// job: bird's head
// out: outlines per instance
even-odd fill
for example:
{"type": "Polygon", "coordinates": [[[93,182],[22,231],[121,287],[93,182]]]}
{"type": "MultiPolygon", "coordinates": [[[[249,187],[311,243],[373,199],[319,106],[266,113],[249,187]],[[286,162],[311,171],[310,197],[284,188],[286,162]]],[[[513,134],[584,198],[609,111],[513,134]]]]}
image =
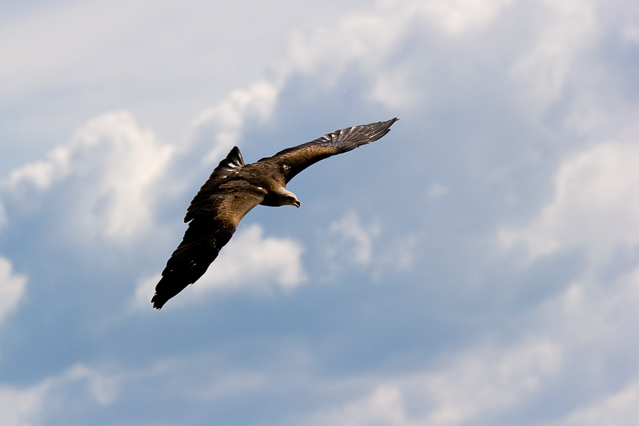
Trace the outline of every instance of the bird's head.
{"type": "Polygon", "coordinates": [[[294,196],[289,196],[285,198],[286,204],[288,204],[296,206],[298,209],[301,205],[301,204],[299,200],[293,195],[294,196]]]}
{"type": "Polygon", "coordinates": [[[293,205],[299,208],[301,204],[300,202],[294,194],[284,188],[278,188],[277,192],[279,193],[279,200],[281,204],[279,205],[293,205]]]}

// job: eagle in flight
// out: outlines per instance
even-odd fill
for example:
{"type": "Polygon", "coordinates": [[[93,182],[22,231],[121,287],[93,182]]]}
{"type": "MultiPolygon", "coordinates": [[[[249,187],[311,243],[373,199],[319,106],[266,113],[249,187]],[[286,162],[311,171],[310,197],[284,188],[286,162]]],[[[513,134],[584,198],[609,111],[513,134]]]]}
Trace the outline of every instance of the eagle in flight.
{"type": "Polygon", "coordinates": [[[245,164],[237,145],[218,165],[196,195],[188,208],[183,222],[190,222],[183,239],[168,261],[151,301],[154,308],[159,309],[170,299],[201,277],[233,235],[241,219],[258,204],[269,206],[293,205],[300,208],[300,203],[296,196],[285,188],[286,184],[299,173],[314,163],[334,155],[350,151],[359,146],[378,140],[390,131],[390,126],[399,119],[394,118],[387,121],[357,126],[335,131],[313,141],[280,151],[271,157],[263,158],[252,164],[245,164]]]}

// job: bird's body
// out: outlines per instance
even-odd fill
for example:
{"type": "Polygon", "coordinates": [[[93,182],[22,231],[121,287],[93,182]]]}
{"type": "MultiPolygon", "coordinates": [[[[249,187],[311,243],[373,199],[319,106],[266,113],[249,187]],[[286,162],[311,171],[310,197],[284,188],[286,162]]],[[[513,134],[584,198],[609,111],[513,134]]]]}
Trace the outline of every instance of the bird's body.
{"type": "Polygon", "coordinates": [[[227,156],[214,170],[209,178],[196,195],[188,208],[184,221],[190,223],[181,243],[168,261],[152,299],[153,307],[159,309],[171,298],[201,277],[217,256],[221,248],[228,243],[242,218],[254,207],[259,204],[270,206],[294,205],[299,207],[300,203],[296,196],[284,187],[296,175],[307,167],[325,158],[351,150],[361,145],[377,140],[390,131],[390,126],[399,119],[395,118],[390,120],[336,131],[310,142],[283,150],[271,157],[263,158],[253,164],[245,164],[238,148],[234,147],[227,156]]]}

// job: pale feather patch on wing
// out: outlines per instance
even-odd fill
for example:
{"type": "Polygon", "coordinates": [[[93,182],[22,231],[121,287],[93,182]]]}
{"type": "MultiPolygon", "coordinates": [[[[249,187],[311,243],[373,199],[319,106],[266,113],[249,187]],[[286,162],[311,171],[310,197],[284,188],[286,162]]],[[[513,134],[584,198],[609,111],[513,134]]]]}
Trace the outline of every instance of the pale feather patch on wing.
{"type": "Polygon", "coordinates": [[[198,211],[203,208],[208,208],[209,198],[215,191],[220,183],[229,178],[237,175],[245,164],[239,148],[236,145],[229,153],[226,158],[221,161],[211,174],[207,181],[204,183],[190,204],[185,215],[184,222],[188,222],[194,218],[198,211]]]}
{"type": "Polygon", "coordinates": [[[235,229],[240,221],[248,212],[262,201],[267,193],[266,189],[252,185],[246,181],[239,180],[235,181],[231,181],[221,185],[219,188],[221,193],[211,196],[213,203],[213,211],[215,220],[223,223],[227,226],[231,226],[235,229]]]}

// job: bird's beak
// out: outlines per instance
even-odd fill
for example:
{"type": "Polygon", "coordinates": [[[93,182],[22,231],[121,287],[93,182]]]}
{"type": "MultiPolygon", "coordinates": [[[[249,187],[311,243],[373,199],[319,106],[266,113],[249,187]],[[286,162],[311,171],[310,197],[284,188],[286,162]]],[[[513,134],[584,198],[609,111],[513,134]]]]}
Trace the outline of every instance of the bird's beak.
{"type": "Polygon", "coordinates": [[[294,202],[294,204],[298,209],[301,205],[300,201],[296,199],[294,202]]]}

